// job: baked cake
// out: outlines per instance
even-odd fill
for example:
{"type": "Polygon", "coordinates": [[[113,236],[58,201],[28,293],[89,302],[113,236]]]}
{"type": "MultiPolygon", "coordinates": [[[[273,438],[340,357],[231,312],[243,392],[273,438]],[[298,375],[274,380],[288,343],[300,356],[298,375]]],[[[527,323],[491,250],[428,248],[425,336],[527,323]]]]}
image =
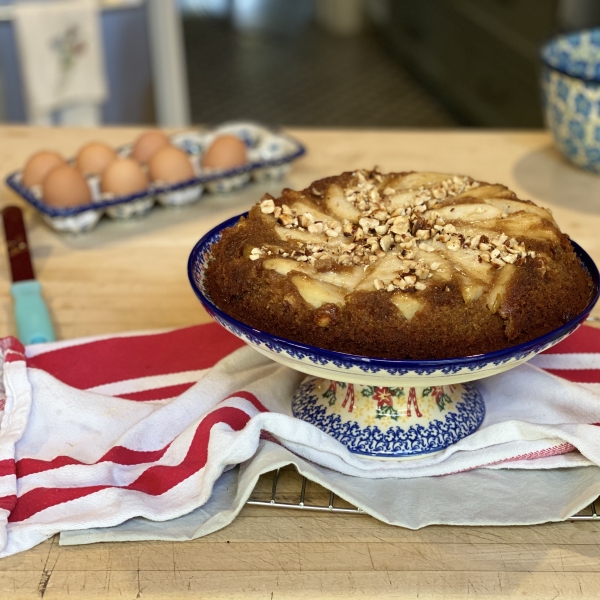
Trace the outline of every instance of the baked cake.
{"type": "Polygon", "coordinates": [[[469,177],[427,172],[383,173],[361,170],[319,180],[303,191],[284,189],[279,199],[267,194],[235,226],[223,232],[207,272],[207,290],[212,301],[224,312],[253,327],[295,341],[351,354],[394,359],[429,359],[465,356],[497,350],[533,339],[560,326],[583,311],[591,295],[591,281],[574,252],[567,235],[561,233],[549,210],[520,199],[504,185],[483,183],[469,177]]]}

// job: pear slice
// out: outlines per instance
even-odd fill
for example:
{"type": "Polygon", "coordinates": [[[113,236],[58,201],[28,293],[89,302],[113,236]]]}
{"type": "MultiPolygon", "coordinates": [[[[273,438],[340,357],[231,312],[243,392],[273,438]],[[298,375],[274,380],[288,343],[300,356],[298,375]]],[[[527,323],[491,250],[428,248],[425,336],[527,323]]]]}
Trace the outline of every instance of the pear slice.
{"type": "Polygon", "coordinates": [[[489,198],[500,197],[506,195],[510,198],[515,196],[507,187],[499,184],[493,185],[483,185],[466,191],[457,196],[456,199],[459,199],[467,197],[476,198],[489,198]]]}
{"type": "Polygon", "coordinates": [[[361,216],[361,212],[347,200],[341,187],[337,185],[330,185],[326,193],[325,202],[326,207],[335,218],[341,221],[345,219],[357,224],[361,216]]]}
{"type": "Polygon", "coordinates": [[[273,270],[280,275],[285,276],[292,271],[296,271],[311,275],[315,274],[316,270],[309,265],[291,259],[279,258],[271,258],[263,261],[263,268],[273,270]]]}
{"type": "Polygon", "coordinates": [[[314,279],[343,288],[349,292],[354,290],[358,284],[364,277],[364,271],[363,267],[353,267],[351,268],[346,268],[338,272],[332,271],[322,272],[318,272],[312,276],[314,279]]]}
{"type": "Polygon", "coordinates": [[[356,291],[374,291],[374,279],[379,279],[386,285],[399,276],[398,272],[403,268],[403,261],[394,254],[388,254],[371,266],[366,272],[365,276],[356,287],[356,291]]]}
{"type": "Polygon", "coordinates": [[[402,191],[395,195],[388,197],[389,203],[389,212],[391,213],[398,209],[405,208],[405,207],[414,205],[416,197],[421,193],[417,191],[402,191]]]}
{"type": "Polygon", "coordinates": [[[432,281],[440,281],[447,282],[451,280],[453,271],[453,267],[450,261],[445,258],[440,252],[441,248],[444,247],[440,242],[434,242],[429,244],[439,251],[427,252],[417,247],[415,250],[415,260],[422,261],[429,270],[432,276],[432,281]],[[435,270],[432,269],[432,265],[436,266],[435,270]]]}
{"type": "Polygon", "coordinates": [[[307,213],[311,213],[316,221],[329,221],[336,220],[335,218],[319,210],[319,208],[310,201],[297,201],[292,204],[292,208],[294,208],[298,216],[307,213]]]}
{"type": "Polygon", "coordinates": [[[519,212],[511,214],[504,218],[496,220],[495,224],[495,228],[503,232],[510,237],[524,236],[535,239],[557,241],[558,237],[556,232],[553,228],[549,227],[545,218],[541,218],[537,214],[519,212]]]}
{"type": "Polygon", "coordinates": [[[452,179],[453,176],[448,174],[433,172],[416,172],[398,177],[388,183],[388,186],[397,190],[405,190],[418,188],[422,186],[428,188],[447,180],[452,179]]]}
{"type": "Polygon", "coordinates": [[[391,296],[391,302],[395,305],[402,316],[409,322],[414,316],[424,305],[424,303],[415,297],[414,294],[402,293],[396,293],[391,296]]]}
{"type": "Polygon", "coordinates": [[[454,265],[455,269],[472,279],[487,283],[491,283],[491,275],[492,267],[489,263],[483,262],[479,262],[479,256],[478,251],[468,248],[460,248],[459,250],[452,252],[446,249],[441,253],[448,261],[454,265]]]}
{"type": "Polygon", "coordinates": [[[554,221],[552,214],[548,210],[538,206],[516,200],[496,198],[486,198],[484,202],[495,206],[505,213],[510,214],[522,211],[528,213],[534,214],[553,223],[554,221]]]}
{"type": "Polygon", "coordinates": [[[460,277],[459,275],[459,281],[460,285],[461,293],[466,304],[468,304],[479,299],[483,294],[484,290],[484,286],[482,284],[464,276],[460,277]]]}
{"type": "Polygon", "coordinates": [[[515,265],[507,264],[502,268],[492,289],[488,292],[486,300],[487,307],[493,314],[497,312],[500,306],[502,299],[506,292],[507,287],[516,270],[515,265]]]}
{"type": "Polygon", "coordinates": [[[295,285],[302,298],[309,304],[315,308],[319,308],[324,304],[331,303],[341,305],[345,302],[345,295],[341,289],[330,284],[315,280],[310,277],[303,275],[296,275],[291,278],[292,283],[295,285]]]}
{"type": "Polygon", "coordinates": [[[285,241],[298,241],[304,244],[318,244],[322,245],[326,248],[341,245],[345,245],[349,243],[347,238],[343,235],[339,235],[336,237],[329,237],[322,233],[312,233],[305,230],[304,231],[294,228],[285,228],[277,225],[275,227],[275,231],[280,238],[285,241]]]}
{"type": "Polygon", "coordinates": [[[449,205],[434,209],[445,221],[461,221],[472,222],[483,221],[500,218],[503,211],[498,207],[482,203],[480,204],[463,204],[449,205]]]}

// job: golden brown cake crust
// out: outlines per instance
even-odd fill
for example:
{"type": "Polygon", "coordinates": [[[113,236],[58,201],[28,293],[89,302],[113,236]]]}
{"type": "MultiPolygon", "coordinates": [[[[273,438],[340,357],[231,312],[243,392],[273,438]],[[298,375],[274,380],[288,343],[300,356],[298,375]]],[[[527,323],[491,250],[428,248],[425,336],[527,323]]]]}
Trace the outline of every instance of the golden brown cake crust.
{"type": "Polygon", "coordinates": [[[465,356],[497,350],[531,340],[564,324],[584,309],[591,295],[591,281],[574,253],[568,237],[560,232],[549,212],[528,201],[521,201],[503,185],[491,185],[468,178],[436,173],[379,173],[375,171],[357,171],[323,179],[300,192],[284,189],[279,199],[266,195],[238,224],[224,232],[207,271],[207,291],[212,301],[226,313],[250,326],[288,339],[351,354],[392,359],[430,359],[465,356]]]}

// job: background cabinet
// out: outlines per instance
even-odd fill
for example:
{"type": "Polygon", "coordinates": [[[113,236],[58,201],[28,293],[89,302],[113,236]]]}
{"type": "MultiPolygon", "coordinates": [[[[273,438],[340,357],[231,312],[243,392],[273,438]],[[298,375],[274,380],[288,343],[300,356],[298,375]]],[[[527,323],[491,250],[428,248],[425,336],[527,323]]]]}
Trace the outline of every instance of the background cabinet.
{"type": "Polygon", "coordinates": [[[537,127],[543,125],[539,87],[539,52],[541,44],[558,30],[557,15],[559,0],[423,0],[416,2],[401,0],[388,0],[387,7],[388,19],[379,22],[378,28],[388,46],[412,71],[422,81],[451,108],[464,123],[483,126],[506,127],[537,127]]]}

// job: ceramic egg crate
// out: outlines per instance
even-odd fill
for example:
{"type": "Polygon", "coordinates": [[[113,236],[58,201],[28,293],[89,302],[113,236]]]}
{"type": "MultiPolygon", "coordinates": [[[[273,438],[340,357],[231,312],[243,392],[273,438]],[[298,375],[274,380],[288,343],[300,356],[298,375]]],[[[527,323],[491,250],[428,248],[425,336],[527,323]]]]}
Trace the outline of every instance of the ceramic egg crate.
{"type": "MultiPolygon", "coordinates": [[[[107,191],[101,176],[96,174],[85,174],[85,180],[89,189],[89,201],[71,206],[59,206],[44,199],[44,185],[24,185],[22,169],[7,176],[6,184],[40,212],[44,220],[57,231],[75,233],[88,231],[95,227],[104,214],[113,219],[128,219],[145,215],[156,205],[169,206],[182,206],[199,201],[203,193],[219,194],[234,191],[252,180],[261,181],[282,178],[291,167],[291,162],[305,153],[305,147],[295,139],[254,123],[236,122],[222,125],[209,130],[188,130],[169,137],[170,146],[184,152],[190,164],[182,172],[186,179],[175,182],[168,182],[160,179],[160,171],[157,177],[147,178],[148,186],[134,193],[116,193],[107,191]],[[210,166],[206,163],[220,163],[214,142],[230,136],[237,138],[245,145],[245,162],[232,167],[210,166]],[[206,161],[212,151],[217,160],[206,161]]],[[[115,150],[117,158],[130,158],[135,151],[133,142],[115,150]]],[[[152,171],[152,163],[141,165],[145,176],[152,171]]],[[[70,159],[67,164],[76,167],[77,159],[70,159]]],[[[157,170],[168,170],[168,165],[157,170]]]]}

